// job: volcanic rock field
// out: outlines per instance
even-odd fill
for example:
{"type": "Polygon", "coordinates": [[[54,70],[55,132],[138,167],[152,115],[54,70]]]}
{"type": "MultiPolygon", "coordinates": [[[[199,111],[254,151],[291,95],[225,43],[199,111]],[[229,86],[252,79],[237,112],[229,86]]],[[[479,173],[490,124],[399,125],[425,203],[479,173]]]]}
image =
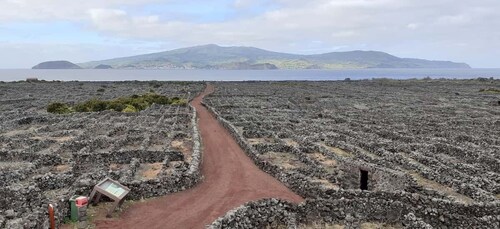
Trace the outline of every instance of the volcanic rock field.
{"type": "MultiPolygon", "coordinates": [[[[500,87],[500,80],[379,80],[315,82],[215,82],[215,92],[204,98],[204,104],[230,133],[244,151],[259,168],[276,178],[306,200],[299,204],[276,199],[256,200],[234,209],[211,224],[209,228],[500,228],[500,94],[488,89],[500,87]]],[[[25,82],[0,83],[0,228],[48,228],[47,203],[54,203],[58,206],[57,220],[60,225],[69,214],[68,200],[73,194],[87,195],[96,183],[106,177],[118,180],[132,190],[127,198],[137,200],[186,190],[201,181],[200,167],[202,151],[195,109],[188,105],[155,105],[136,113],[109,111],[62,114],[51,114],[46,111],[47,105],[53,102],[76,104],[95,98],[106,100],[150,92],[190,100],[206,88],[204,83],[156,82],[25,82]]]]}
{"type": "Polygon", "coordinates": [[[266,200],[243,207],[221,219],[212,226],[216,228],[233,227],[265,227],[269,222],[254,221],[248,225],[240,224],[248,219],[273,217],[281,220],[283,225],[322,225],[326,222],[336,226],[361,227],[365,224],[376,223],[395,227],[420,228],[430,227],[443,228],[500,228],[500,218],[500,93],[482,93],[482,88],[500,88],[500,80],[414,80],[402,81],[381,79],[377,80],[332,82],[273,82],[217,83],[215,93],[205,99],[206,103],[232,133],[242,147],[261,169],[271,174],[307,200],[298,206],[294,206],[274,200],[266,200]]]}
{"type": "Polygon", "coordinates": [[[157,196],[186,189],[197,183],[201,176],[198,169],[201,155],[199,137],[197,132],[195,112],[190,106],[166,106],[154,105],[143,111],[135,113],[125,113],[113,111],[75,113],[62,115],[46,113],[47,105],[52,102],[77,103],[94,98],[106,100],[154,91],[170,97],[177,97],[189,100],[205,88],[203,83],[121,82],[108,83],[50,82],[27,83],[0,83],[0,228],[48,228],[47,203],[56,203],[58,224],[63,222],[69,211],[68,199],[74,194],[88,195],[94,185],[105,177],[115,179],[132,189],[127,199],[137,199],[157,196]]]}

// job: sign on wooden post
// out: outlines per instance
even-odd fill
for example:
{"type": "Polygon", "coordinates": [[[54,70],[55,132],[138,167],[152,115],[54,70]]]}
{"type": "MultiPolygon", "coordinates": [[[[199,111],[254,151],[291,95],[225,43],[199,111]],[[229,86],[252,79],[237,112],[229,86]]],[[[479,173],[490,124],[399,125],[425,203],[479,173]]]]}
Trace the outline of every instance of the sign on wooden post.
{"type": "Polygon", "coordinates": [[[124,198],[131,190],[125,186],[114,180],[109,178],[105,178],[105,179],[98,183],[94,188],[91,193],[89,200],[95,207],[100,200],[103,194],[115,201],[115,203],[111,209],[107,212],[107,217],[110,218],[115,209],[123,204],[124,198]],[[95,201],[94,196],[96,196],[95,201]]]}

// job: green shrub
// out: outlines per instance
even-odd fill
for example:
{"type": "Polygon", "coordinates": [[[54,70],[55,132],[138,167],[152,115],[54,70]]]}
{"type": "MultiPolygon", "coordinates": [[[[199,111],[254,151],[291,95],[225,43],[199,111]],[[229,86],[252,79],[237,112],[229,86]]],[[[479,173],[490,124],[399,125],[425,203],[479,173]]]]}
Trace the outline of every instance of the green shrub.
{"type": "Polygon", "coordinates": [[[62,114],[72,113],[73,112],[71,108],[67,104],[55,102],[56,103],[53,103],[49,104],[47,108],[47,112],[51,113],[62,114]]]}
{"type": "Polygon", "coordinates": [[[122,112],[129,113],[137,112],[139,111],[138,109],[131,105],[126,105],[126,108],[122,110],[122,112]]]}
{"type": "Polygon", "coordinates": [[[133,95],[129,97],[121,97],[113,100],[107,101],[100,100],[96,99],[92,99],[88,101],[81,103],[77,104],[72,107],[62,104],[67,107],[61,110],[67,113],[75,111],[78,112],[97,112],[107,110],[113,110],[119,112],[136,112],[149,108],[152,104],[169,105],[186,105],[187,101],[183,99],[176,97],[169,99],[168,97],[153,93],[149,93],[144,95],[133,95]]]}
{"type": "Polygon", "coordinates": [[[478,90],[481,92],[488,93],[500,93],[500,89],[493,88],[490,88],[486,89],[482,89],[478,90]]]}
{"type": "Polygon", "coordinates": [[[187,103],[188,102],[184,99],[182,99],[175,97],[171,100],[170,104],[175,105],[186,105],[187,103]]]}
{"type": "Polygon", "coordinates": [[[121,103],[118,101],[114,100],[114,101],[109,102],[107,108],[107,109],[116,111],[120,112],[124,110],[127,106],[125,104],[121,103]]]}
{"type": "Polygon", "coordinates": [[[86,105],[85,103],[80,103],[82,104],[77,104],[72,108],[77,112],[90,112],[90,111],[86,105]]]}
{"type": "Polygon", "coordinates": [[[91,111],[96,112],[104,111],[107,110],[108,106],[108,102],[99,100],[95,99],[97,100],[92,100],[91,107],[92,108],[91,111]]]}
{"type": "Polygon", "coordinates": [[[96,91],[98,92],[104,92],[106,90],[103,88],[101,88],[96,91]]]}

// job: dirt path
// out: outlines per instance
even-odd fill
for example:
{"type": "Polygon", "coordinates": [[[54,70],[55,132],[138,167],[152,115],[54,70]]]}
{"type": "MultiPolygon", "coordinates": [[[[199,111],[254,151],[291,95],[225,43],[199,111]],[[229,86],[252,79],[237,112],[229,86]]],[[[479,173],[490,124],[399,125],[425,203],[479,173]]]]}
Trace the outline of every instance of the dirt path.
{"type": "Polygon", "coordinates": [[[96,221],[98,228],[145,228],[150,229],[163,228],[202,228],[227,212],[249,201],[272,197],[284,199],[296,202],[302,202],[302,198],[291,191],[278,181],[258,168],[246,155],[224,127],[220,125],[216,119],[206,108],[201,105],[202,98],[214,91],[213,86],[208,85],[203,94],[194,99],[191,103],[197,110],[199,118],[199,127],[203,142],[203,155],[202,172],[205,177],[204,181],[192,189],[139,203],[133,205],[122,213],[120,219],[100,220],[96,221]]]}

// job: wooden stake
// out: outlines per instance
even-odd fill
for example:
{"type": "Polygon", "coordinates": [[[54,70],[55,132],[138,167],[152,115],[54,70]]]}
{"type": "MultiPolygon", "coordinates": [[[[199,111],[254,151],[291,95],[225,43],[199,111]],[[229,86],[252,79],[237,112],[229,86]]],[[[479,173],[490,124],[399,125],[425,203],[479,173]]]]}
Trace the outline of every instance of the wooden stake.
{"type": "Polygon", "coordinates": [[[50,225],[50,229],[56,229],[55,222],[54,208],[52,204],[49,204],[48,211],[49,209],[49,217],[50,225]]]}

